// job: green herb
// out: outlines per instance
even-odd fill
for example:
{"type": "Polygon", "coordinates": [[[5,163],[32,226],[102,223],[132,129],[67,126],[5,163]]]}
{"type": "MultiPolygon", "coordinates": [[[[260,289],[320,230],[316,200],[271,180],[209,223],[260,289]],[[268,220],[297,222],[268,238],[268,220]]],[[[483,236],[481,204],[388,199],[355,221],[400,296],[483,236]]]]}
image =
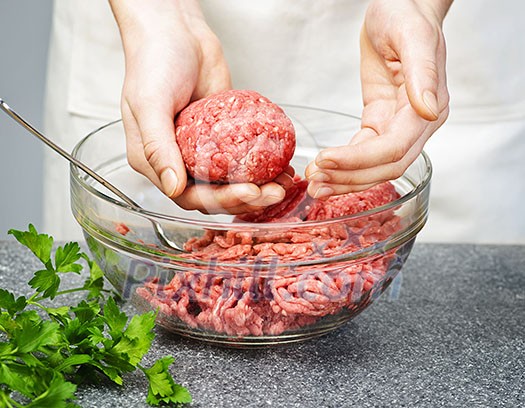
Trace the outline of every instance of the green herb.
{"type": "Polygon", "coordinates": [[[169,371],[173,358],[165,357],[157,361],[148,369],[139,364],[149,350],[154,337],[153,330],[156,314],[152,312],[135,315],[130,319],[119,307],[113,293],[104,289],[103,274],[97,264],[81,251],[79,244],[73,242],[57,248],[53,255],[53,238],[44,234],[39,234],[32,224],[27,231],[9,230],[11,234],[23,245],[30,249],[43,265],[42,269],[35,272],[29,283],[34,292],[30,297],[17,297],[10,291],[0,288],[0,407],[77,407],[74,402],[77,385],[88,379],[97,381],[106,378],[121,386],[123,382],[123,374],[139,369],[144,373],[149,382],[147,401],[150,405],[169,404],[182,404],[192,402],[188,391],[174,381],[169,371]],[[80,274],[86,266],[89,270],[89,276],[81,287],[60,291],[61,275],[69,273],[80,274]],[[55,297],[74,292],[85,292],[86,298],[75,305],[53,307],[47,306],[55,297]]]}

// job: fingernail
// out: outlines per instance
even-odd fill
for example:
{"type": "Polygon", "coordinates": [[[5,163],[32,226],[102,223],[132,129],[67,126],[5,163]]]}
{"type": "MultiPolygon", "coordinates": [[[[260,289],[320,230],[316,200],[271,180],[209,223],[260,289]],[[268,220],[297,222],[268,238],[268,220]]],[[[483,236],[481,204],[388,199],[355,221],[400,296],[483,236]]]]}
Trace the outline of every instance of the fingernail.
{"type": "Polygon", "coordinates": [[[261,196],[261,191],[259,187],[254,184],[250,183],[239,183],[237,184],[230,184],[230,190],[231,194],[241,199],[242,201],[247,202],[253,200],[261,196]]]}
{"type": "Polygon", "coordinates": [[[334,192],[334,190],[332,188],[328,187],[324,186],[326,187],[322,187],[317,190],[314,196],[314,198],[320,198],[329,196],[333,194],[334,192]]]}
{"type": "Polygon", "coordinates": [[[337,168],[337,163],[331,160],[326,159],[324,160],[319,161],[321,162],[316,162],[317,166],[320,167],[327,169],[333,169],[337,168]]]}
{"type": "Polygon", "coordinates": [[[174,170],[170,168],[167,168],[161,173],[160,178],[162,188],[164,192],[168,197],[172,197],[175,193],[178,187],[178,178],[174,170]]]}
{"type": "Polygon", "coordinates": [[[283,179],[281,180],[279,180],[279,184],[285,188],[286,189],[291,187],[294,183],[293,179],[290,177],[283,177],[283,179]]]}
{"type": "Polygon", "coordinates": [[[248,188],[244,190],[242,196],[248,200],[256,199],[256,198],[260,197],[261,193],[261,190],[258,188],[248,188]]]}
{"type": "Polygon", "coordinates": [[[439,111],[437,100],[435,94],[428,90],[425,90],[422,97],[424,102],[427,107],[434,115],[437,118],[439,115],[438,111],[439,111]]]}
{"type": "Polygon", "coordinates": [[[284,196],[278,196],[270,195],[264,198],[264,205],[272,205],[282,201],[283,197],[284,196]]]}
{"type": "Polygon", "coordinates": [[[314,181],[324,182],[328,181],[330,177],[325,173],[318,171],[316,171],[308,177],[309,180],[314,181]]]}

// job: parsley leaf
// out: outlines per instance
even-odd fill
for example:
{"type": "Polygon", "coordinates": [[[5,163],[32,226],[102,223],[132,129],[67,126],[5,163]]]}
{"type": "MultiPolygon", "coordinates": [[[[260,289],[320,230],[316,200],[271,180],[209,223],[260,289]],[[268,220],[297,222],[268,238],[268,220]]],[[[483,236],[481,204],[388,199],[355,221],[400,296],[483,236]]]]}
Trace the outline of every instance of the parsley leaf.
{"type": "Polygon", "coordinates": [[[7,232],[12,235],[23,245],[30,249],[43,264],[47,264],[50,260],[53,243],[53,238],[45,234],[39,234],[34,226],[30,224],[27,231],[20,231],[12,229],[7,232]]]}
{"type": "Polygon", "coordinates": [[[149,382],[147,402],[154,405],[165,403],[184,403],[192,401],[187,389],[175,383],[168,369],[173,361],[173,357],[164,357],[156,362],[147,370],[139,364],[149,350],[154,338],[153,329],[157,313],[151,312],[129,316],[121,310],[114,296],[105,297],[103,272],[97,264],[84,253],[78,243],[72,242],[56,247],[53,257],[53,238],[44,234],[39,234],[32,224],[27,231],[9,230],[11,234],[23,245],[30,249],[44,267],[36,271],[28,283],[35,293],[28,297],[21,296],[17,298],[8,290],[0,289],[0,346],[0,406],[38,407],[78,407],[74,402],[77,385],[87,379],[94,381],[105,377],[119,385],[123,385],[123,374],[138,369],[143,371],[149,382]],[[89,276],[80,287],[60,291],[61,281],[59,274],[80,273],[84,270],[84,262],[89,268],[89,276]],[[55,298],[72,292],[84,292],[87,297],[74,305],[46,305],[55,298]]]}
{"type": "Polygon", "coordinates": [[[60,279],[54,270],[43,269],[45,270],[40,270],[34,273],[34,277],[29,281],[29,285],[33,288],[39,293],[41,292],[44,297],[54,298],[58,289],[60,285],[60,279]]]}
{"type": "Polygon", "coordinates": [[[77,387],[73,383],[66,381],[60,374],[55,374],[49,384],[47,389],[41,394],[36,397],[31,403],[26,406],[29,408],[47,408],[51,407],[56,408],[66,408],[71,405],[67,401],[73,398],[77,387]]]}
{"type": "Polygon", "coordinates": [[[81,256],[86,262],[88,264],[90,277],[86,279],[84,284],[83,289],[89,291],[89,298],[98,298],[102,296],[103,289],[104,285],[104,274],[102,270],[94,261],[89,258],[86,254],[82,253],[81,256]]]}
{"type": "Polygon", "coordinates": [[[70,242],[62,247],[58,247],[55,254],[55,268],[57,272],[72,272],[79,273],[83,268],[81,264],[76,263],[81,257],[81,250],[79,244],[75,242],[70,242]]]}
{"type": "Polygon", "coordinates": [[[185,403],[190,403],[192,400],[191,396],[185,388],[175,383],[171,375],[168,370],[168,367],[173,363],[174,358],[170,356],[162,358],[155,362],[150,369],[141,368],[149,381],[147,402],[152,405],[158,405],[162,403],[176,403],[180,404],[185,403]]]}
{"type": "Polygon", "coordinates": [[[127,315],[123,312],[121,312],[115,301],[113,297],[109,297],[107,301],[104,308],[104,317],[106,322],[109,327],[109,334],[114,337],[122,333],[127,323],[128,319],[127,315]]]}
{"type": "Polygon", "coordinates": [[[27,353],[39,351],[42,346],[46,345],[55,344],[60,341],[59,326],[57,323],[45,320],[33,321],[29,315],[20,315],[19,328],[12,333],[12,338],[13,344],[15,344],[19,353],[27,353]]]}
{"type": "Polygon", "coordinates": [[[27,303],[25,296],[20,296],[16,300],[14,294],[4,289],[0,289],[0,310],[4,309],[11,315],[22,310],[26,307],[27,303]]]}
{"type": "Polygon", "coordinates": [[[119,353],[127,355],[131,364],[135,365],[139,363],[144,355],[147,353],[155,336],[152,330],[154,326],[156,313],[148,312],[143,314],[133,316],[129,324],[123,333],[119,342],[115,345],[114,350],[119,353]]]}

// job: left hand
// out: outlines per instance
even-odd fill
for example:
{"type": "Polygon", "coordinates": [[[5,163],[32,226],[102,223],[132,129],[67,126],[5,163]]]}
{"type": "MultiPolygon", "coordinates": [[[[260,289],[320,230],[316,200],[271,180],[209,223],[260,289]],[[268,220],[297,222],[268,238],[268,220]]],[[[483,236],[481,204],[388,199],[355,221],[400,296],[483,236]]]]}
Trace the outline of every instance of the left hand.
{"type": "Polygon", "coordinates": [[[306,169],[306,176],[309,180],[308,194],[316,198],[364,190],[376,184],[399,177],[419,155],[430,136],[445,122],[449,112],[449,98],[446,82],[445,62],[446,58],[445,43],[442,31],[442,23],[451,1],[447,0],[396,0],[374,0],[368,8],[361,34],[361,77],[364,108],[362,114],[361,129],[346,146],[324,149],[306,169]]]}
{"type": "Polygon", "coordinates": [[[258,210],[283,200],[286,187],[293,183],[293,171],[286,170],[273,181],[260,186],[251,183],[223,184],[196,183],[187,180],[186,169],[175,136],[174,118],[190,101],[202,98],[216,92],[231,88],[230,73],[219,41],[206,22],[197,0],[159,0],[147,2],[139,0],[109,0],[120,30],[126,59],[126,72],[122,95],[122,117],[125,130],[128,162],[132,168],[146,177],[177,204],[186,209],[210,213],[225,213],[238,214],[258,210]]]}

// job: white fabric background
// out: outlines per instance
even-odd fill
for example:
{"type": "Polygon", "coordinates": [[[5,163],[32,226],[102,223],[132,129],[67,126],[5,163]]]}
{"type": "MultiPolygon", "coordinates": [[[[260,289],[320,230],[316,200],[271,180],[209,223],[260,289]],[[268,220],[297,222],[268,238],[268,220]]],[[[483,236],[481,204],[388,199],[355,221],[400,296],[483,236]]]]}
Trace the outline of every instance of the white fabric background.
{"type": "MultiPolygon", "coordinates": [[[[525,243],[525,216],[523,212],[525,165],[521,159],[525,151],[525,37],[517,34],[525,14],[525,3],[515,0],[492,1],[484,0],[462,0],[454,3],[444,26],[448,47],[448,74],[451,97],[451,115],[447,124],[434,135],[426,147],[434,166],[430,219],[421,236],[421,241],[525,243]]],[[[321,2],[286,0],[215,1],[206,0],[201,2],[210,25],[222,41],[235,87],[255,89],[277,102],[297,103],[359,114],[361,110],[358,35],[368,0],[326,0],[321,2]]],[[[55,0],[55,17],[49,64],[46,121],[46,131],[69,148],[89,131],[119,116],[119,100],[124,68],[117,28],[106,0],[55,0]]],[[[67,164],[48,153],[45,162],[45,230],[59,239],[77,238],[80,232],[69,211],[67,164]]]]}

